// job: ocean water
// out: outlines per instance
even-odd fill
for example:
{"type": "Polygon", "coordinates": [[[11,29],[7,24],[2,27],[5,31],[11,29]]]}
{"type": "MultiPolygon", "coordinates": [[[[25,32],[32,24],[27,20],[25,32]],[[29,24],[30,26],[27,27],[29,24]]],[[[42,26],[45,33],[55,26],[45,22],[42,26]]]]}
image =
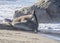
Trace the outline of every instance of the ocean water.
{"type": "Polygon", "coordinates": [[[41,31],[37,34],[43,35],[42,36],[50,38],[54,40],[60,41],[60,24],[58,23],[54,24],[50,24],[52,23],[46,24],[40,23],[38,27],[38,31],[39,30],[41,31]],[[49,27],[53,28],[50,30],[49,27]],[[39,33],[42,31],[43,31],[43,33],[39,33]],[[45,34],[48,33],[50,34],[45,34]]]}
{"type": "Polygon", "coordinates": [[[38,29],[40,30],[41,29],[47,29],[51,28],[53,30],[60,30],[60,23],[39,23],[38,29]]]}
{"type": "Polygon", "coordinates": [[[30,6],[34,4],[36,0],[28,0],[30,1],[26,0],[0,0],[0,20],[2,20],[6,18],[13,19],[13,17],[15,10],[17,10],[27,6],[30,6]]]}

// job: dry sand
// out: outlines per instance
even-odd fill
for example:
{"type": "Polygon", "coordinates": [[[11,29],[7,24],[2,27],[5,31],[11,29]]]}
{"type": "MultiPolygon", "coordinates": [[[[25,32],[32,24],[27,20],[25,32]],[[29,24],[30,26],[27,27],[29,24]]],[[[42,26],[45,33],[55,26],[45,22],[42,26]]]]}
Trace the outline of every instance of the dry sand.
{"type": "Polygon", "coordinates": [[[26,32],[26,31],[22,31],[20,30],[19,32],[18,30],[11,30],[11,29],[15,29],[5,25],[0,25],[0,43],[60,43],[60,42],[49,38],[51,38],[43,37],[42,35],[36,33],[32,33],[32,32],[26,32]],[[7,28],[8,27],[8,28],[7,28]],[[9,30],[10,29],[10,30],[9,30]]]}
{"type": "Polygon", "coordinates": [[[52,39],[46,38],[48,37],[44,37],[41,35],[37,35],[39,34],[32,33],[21,31],[17,31],[13,30],[15,31],[11,30],[0,30],[0,43],[60,43],[60,42],[52,39]]]}

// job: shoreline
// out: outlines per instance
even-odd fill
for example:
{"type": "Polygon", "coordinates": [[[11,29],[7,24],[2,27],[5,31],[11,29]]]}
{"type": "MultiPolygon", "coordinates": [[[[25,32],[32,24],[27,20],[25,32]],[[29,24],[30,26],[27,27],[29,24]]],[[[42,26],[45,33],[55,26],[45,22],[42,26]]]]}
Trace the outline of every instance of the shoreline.
{"type": "MultiPolygon", "coordinates": [[[[3,43],[24,43],[22,42],[27,43],[60,43],[60,41],[54,40],[50,38],[42,36],[41,34],[34,33],[27,31],[16,30],[12,30],[2,29],[0,27],[0,42],[3,43]]],[[[6,28],[5,26],[4,28],[6,28]]],[[[10,29],[11,29],[11,28],[10,27],[10,29]]],[[[13,29],[13,28],[12,27],[12,29],[13,29]]]]}

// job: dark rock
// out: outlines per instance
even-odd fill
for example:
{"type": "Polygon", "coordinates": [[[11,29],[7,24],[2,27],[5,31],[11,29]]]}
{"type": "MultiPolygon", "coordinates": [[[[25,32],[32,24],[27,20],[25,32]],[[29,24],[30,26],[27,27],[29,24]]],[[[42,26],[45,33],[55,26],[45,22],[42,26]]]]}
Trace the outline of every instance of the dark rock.
{"type": "MultiPolygon", "coordinates": [[[[50,20],[49,23],[60,23],[60,18],[59,20],[60,16],[60,6],[59,8],[60,4],[60,0],[37,0],[38,3],[37,3],[34,5],[41,9],[45,9],[45,10],[47,14],[45,15],[49,15],[49,18],[51,18],[46,20],[50,20]],[[38,1],[39,1],[40,2],[38,2],[38,1]]],[[[43,13],[43,12],[42,11],[42,13],[43,13]]],[[[43,14],[43,16],[44,16],[44,15],[43,14]]],[[[41,19],[40,18],[40,20],[41,20],[41,19]]]]}
{"type": "Polygon", "coordinates": [[[8,19],[4,19],[5,22],[12,22],[12,20],[8,19]]]}
{"type": "MultiPolygon", "coordinates": [[[[17,21],[18,23],[23,23],[21,21],[22,18],[24,18],[24,17],[20,18],[21,16],[24,16],[28,18],[28,16],[25,16],[25,15],[32,15],[32,17],[31,17],[24,22],[26,24],[29,24],[25,26],[29,27],[29,28],[32,27],[32,29],[35,29],[36,28],[37,29],[38,26],[38,23],[60,23],[60,0],[37,0],[37,3],[36,3],[32,6],[31,7],[26,7],[22,9],[21,10],[15,11],[15,14],[14,14],[14,19],[12,23],[14,25],[14,24],[17,24],[17,21]],[[33,25],[34,27],[32,27],[33,25]],[[33,19],[33,20],[32,19],[33,19]],[[29,25],[29,26],[28,26],[29,25]]],[[[23,19],[23,22],[25,19],[23,19]]]]}
{"type": "Polygon", "coordinates": [[[26,30],[33,30],[34,31],[37,30],[38,27],[38,23],[36,19],[37,19],[34,13],[35,13],[34,10],[29,10],[29,9],[22,9],[23,11],[17,11],[15,12],[14,18],[12,23],[12,25],[17,28],[21,29],[22,28],[22,29],[26,29],[26,30]],[[23,19],[23,22],[22,19],[23,19]],[[27,20],[25,21],[25,20],[27,20]],[[26,12],[25,11],[26,11],[26,12]],[[24,18],[24,19],[23,18],[24,18]]]}

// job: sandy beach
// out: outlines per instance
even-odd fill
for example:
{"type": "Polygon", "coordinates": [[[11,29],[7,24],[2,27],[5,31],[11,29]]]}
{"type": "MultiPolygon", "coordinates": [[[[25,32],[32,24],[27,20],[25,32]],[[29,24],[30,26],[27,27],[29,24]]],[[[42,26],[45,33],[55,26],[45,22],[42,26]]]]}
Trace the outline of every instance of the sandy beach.
{"type": "MultiPolygon", "coordinates": [[[[13,29],[13,28],[11,28],[11,27],[7,28],[6,26],[5,27],[2,26],[3,28],[0,28],[0,43],[60,43],[59,41],[48,38],[36,33],[28,32],[28,31],[21,31],[21,30],[11,30],[11,29],[13,29]],[[4,28],[5,28],[5,29],[4,28]],[[7,28],[7,29],[6,28],[7,28]],[[10,30],[9,30],[10,29],[10,30]]],[[[1,24],[0,27],[1,27],[1,24]]]]}

